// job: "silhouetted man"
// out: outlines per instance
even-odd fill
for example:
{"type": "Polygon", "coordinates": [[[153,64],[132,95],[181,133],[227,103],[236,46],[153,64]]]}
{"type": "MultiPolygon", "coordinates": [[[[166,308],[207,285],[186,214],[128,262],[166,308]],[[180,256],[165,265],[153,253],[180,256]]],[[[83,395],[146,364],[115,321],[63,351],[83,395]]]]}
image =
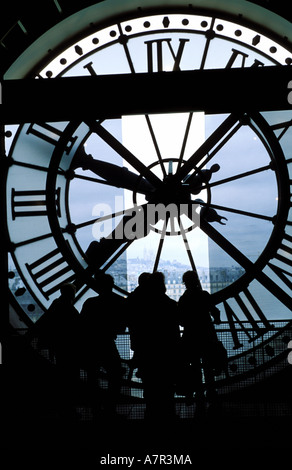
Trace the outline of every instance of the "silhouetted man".
{"type": "Polygon", "coordinates": [[[127,302],[127,306],[129,322],[129,330],[130,334],[131,348],[134,352],[133,362],[134,364],[134,368],[139,367],[139,355],[143,349],[143,356],[145,348],[141,346],[141,340],[144,344],[145,335],[143,330],[146,316],[147,319],[148,313],[148,307],[145,301],[149,295],[151,273],[144,272],[139,275],[138,281],[138,285],[132,293],[128,297],[127,302]]]}
{"type": "Polygon", "coordinates": [[[108,274],[100,274],[95,276],[98,296],[87,299],[84,304],[81,313],[80,332],[82,337],[83,359],[85,367],[87,371],[89,385],[93,394],[94,406],[94,413],[102,412],[102,405],[107,414],[115,415],[116,403],[120,389],[122,374],[122,369],[120,357],[115,342],[118,333],[124,332],[126,324],[123,316],[125,316],[125,299],[119,295],[112,292],[114,285],[114,281],[112,276],[108,274]],[[100,387],[98,385],[101,366],[107,371],[108,386],[108,390],[103,401],[100,387]]]}
{"type": "Polygon", "coordinates": [[[39,343],[48,347],[51,353],[55,356],[59,387],[58,391],[60,412],[65,418],[69,418],[74,417],[74,395],[80,375],[78,351],[78,329],[79,313],[73,304],[76,291],[75,285],[68,283],[64,283],[60,289],[61,296],[54,300],[45,314],[38,320],[29,333],[29,337],[38,337],[39,343]]]}
{"type": "Polygon", "coordinates": [[[214,375],[212,367],[210,351],[213,343],[217,341],[217,336],[211,316],[212,315],[216,324],[220,323],[220,311],[212,303],[210,294],[206,291],[202,290],[197,274],[193,271],[187,271],[183,276],[183,281],[187,289],[178,301],[179,320],[184,329],[182,338],[183,358],[183,363],[186,368],[186,372],[188,375],[186,385],[186,395],[189,400],[193,397],[193,391],[197,392],[196,397],[199,399],[203,397],[203,385],[202,380],[201,359],[204,372],[206,384],[209,395],[215,394],[214,383],[214,375]]]}
{"type": "Polygon", "coordinates": [[[140,374],[143,382],[146,405],[146,417],[152,420],[166,420],[174,417],[175,413],[174,400],[174,389],[177,355],[179,340],[179,327],[177,317],[177,305],[175,301],[171,299],[166,295],[166,291],[163,272],[155,272],[148,277],[144,286],[139,291],[139,295],[134,296],[131,300],[132,304],[131,308],[136,310],[135,315],[135,321],[131,329],[135,353],[140,374]]]}

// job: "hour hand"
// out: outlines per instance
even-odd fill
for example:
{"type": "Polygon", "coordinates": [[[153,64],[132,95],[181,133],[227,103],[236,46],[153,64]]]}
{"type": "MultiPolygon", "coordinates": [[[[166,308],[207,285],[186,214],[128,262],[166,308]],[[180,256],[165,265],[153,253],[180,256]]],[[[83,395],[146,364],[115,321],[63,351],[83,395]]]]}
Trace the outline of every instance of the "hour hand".
{"type": "Polygon", "coordinates": [[[111,163],[96,159],[91,155],[86,154],[83,146],[80,146],[75,155],[71,167],[72,169],[81,168],[84,170],[89,170],[105,180],[108,184],[126,189],[147,195],[149,195],[154,189],[151,183],[150,183],[143,177],[130,171],[126,168],[111,163]]]}
{"type": "Polygon", "coordinates": [[[225,217],[219,215],[215,209],[208,207],[208,206],[204,201],[200,199],[196,199],[194,202],[201,205],[201,209],[200,216],[206,220],[208,222],[217,222],[221,224],[222,225],[226,225],[226,223],[222,221],[224,220],[229,220],[225,217]]]}
{"type": "Polygon", "coordinates": [[[193,174],[189,175],[184,179],[184,183],[189,185],[190,191],[193,194],[199,194],[202,189],[202,185],[208,183],[212,177],[213,173],[214,173],[220,170],[220,166],[217,164],[213,164],[210,169],[196,170],[198,171],[193,174]]]}
{"type": "Polygon", "coordinates": [[[91,242],[86,252],[86,256],[88,261],[89,267],[92,270],[100,269],[103,264],[108,261],[109,263],[113,262],[112,256],[121,249],[123,245],[126,246],[130,244],[135,240],[142,238],[148,235],[150,231],[150,227],[147,221],[147,204],[125,211],[124,216],[112,232],[106,238],[102,238],[98,241],[96,240],[91,242]]]}

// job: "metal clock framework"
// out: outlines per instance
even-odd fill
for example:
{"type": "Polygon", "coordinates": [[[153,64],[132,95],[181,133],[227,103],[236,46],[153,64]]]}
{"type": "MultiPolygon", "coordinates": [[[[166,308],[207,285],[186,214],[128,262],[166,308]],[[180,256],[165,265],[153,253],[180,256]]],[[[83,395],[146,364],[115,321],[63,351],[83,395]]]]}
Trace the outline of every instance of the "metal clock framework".
{"type": "MultiPolygon", "coordinates": [[[[170,114],[144,114],[125,116],[122,111],[116,119],[81,118],[79,122],[36,122],[6,127],[7,199],[7,227],[10,274],[12,317],[20,320],[17,326],[30,325],[36,313],[45,311],[57,295],[62,281],[74,281],[78,288],[76,304],[79,308],[87,297],[95,294],[94,273],[97,269],[114,273],[117,292],[127,296],[127,253],[142,257],[146,241],[151,237],[153,249],[152,270],[158,269],[164,253],[176,246],[178,256],[193,270],[197,270],[200,245],[199,232],[214,266],[236,267],[235,280],[211,293],[230,331],[234,354],[230,359],[230,379],[262,371],[285,354],[290,336],[288,332],[291,315],[291,260],[292,244],[291,209],[291,159],[289,147],[292,136],[290,111],[211,113],[207,111],[170,114]],[[185,213],[163,213],[149,223],[146,210],[151,204],[185,208],[185,213]],[[125,236],[125,227],[132,229],[132,236],[125,236]],[[275,331],[275,323],[280,321],[283,329],[275,331]],[[242,360],[247,356],[249,360],[242,371],[242,360]],[[136,133],[144,145],[131,138],[136,133]],[[172,132],[164,133],[167,125],[172,132]]],[[[291,65],[292,53],[289,42],[249,21],[222,13],[180,7],[176,8],[133,12],[96,23],[75,40],[72,36],[31,68],[25,76],[40,80],[84,76],[177,73],[192,70],[237,69],[291,65]]],[[[143,90],[134,90],[129,100],[138,99],[143,90]]],[[[96,90],[102,100],[111,100],[100,91],[96,90]]],[[[8,75],[10,79],[18,68],[14,65],[8,75]]],[[[194,84],[190,94],[200,92],[194,84]]]]}

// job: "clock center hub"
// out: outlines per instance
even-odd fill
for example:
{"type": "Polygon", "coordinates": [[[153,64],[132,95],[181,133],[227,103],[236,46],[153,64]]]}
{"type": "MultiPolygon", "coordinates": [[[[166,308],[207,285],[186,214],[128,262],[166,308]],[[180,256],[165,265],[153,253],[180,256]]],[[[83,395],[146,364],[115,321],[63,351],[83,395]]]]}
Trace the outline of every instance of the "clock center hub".
{"type": "Polygon", "coordinates": [[[167,205],[172,204],[178,205],[191,203],[191,194],[188,185],[184,184],[176,179],[174,175],[167,175],[164,179],[162,187],[155,191],[153,195],[149,201],[150,203],[167,205]]]}

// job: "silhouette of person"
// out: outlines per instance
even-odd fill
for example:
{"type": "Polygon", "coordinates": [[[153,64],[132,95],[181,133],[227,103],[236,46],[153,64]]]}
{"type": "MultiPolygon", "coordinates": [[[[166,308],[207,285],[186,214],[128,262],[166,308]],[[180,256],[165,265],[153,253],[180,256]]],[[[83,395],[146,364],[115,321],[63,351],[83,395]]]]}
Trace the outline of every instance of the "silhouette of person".
{"type": "Polygon", "coordinates": [[[203,367],[208,397],[211,398],[216,395],[214,376],[211,357],[211,349],[213,342],[217,342],[217,337],[214,325],[211,316],[216,324],[220,323],[220,311],[212,303],[210,294],[206,291],[202,290],[197,274],[193,271],[186,271],[183,276],[183,281],[187,289],[178,301],[179,322],[184,327],[182,338],[182,356],[183,366],[187,374],[185,386],[185,393],[188,400],[192,400],[194,391],[196,391],[196,399],[201,400],[204,395],[202,372],[203,367]]]}
{"type": "Polygon", "coordinates": [[[58,393],[60,412],[64,418],[75,418],[75,412],[74,401],[77,384],[80,377],[80,372],[78,356],[78,329],[79,313],[73,304],[76,292],[75,284],[65,283],[60,288],[60,297],[54,300],[47,311],[36,323],[33,327],[30,333],[30,337],[37,337],[39,342],[49,348],[55,357],[59,386],[58,393]]]}
{"type": "Polygon", "coordinates": [[[137,363],[144,387],[144,396],[146,404],[146,418],[153,420],[173,418],[175,414],[174,397],[175,370],[179,340],[179,326],[177,318],[177,303],[166,295],[164,276],[162,272],[156,272],[141,279],[142,283],[130,300],[132,309],[136,313],[130,317],[135,319],[130,326],[131,342],[137,359],[137,363]]]}
{"type": "MultiPolygon", "coordinates": [[[[133,292],[129,295],[127,300],[128,306],[129,329],[130,337],[131,350],[135,352],[132,360],[133,368],[139,368],[139,355],[144,348],[139,347],[141,341],[144,341],[144,337],[143,324],[145,321],[145,315],[147,319],[147,304],[145,304],[145,300],[148,298],[149,292],[149,281],[151,274],[147,272],[142,272],[138,278],[138,285],[133,292]]],[[[135,374],[139,377],[139,372],[135,374]]]]}
{"type": "Polygon", "coordinates": [[[100,273],[95,276],[97,283],[97,289],[99,295],[86,300],[82,308],[80,315],[81,320],[80,325],[80,331],[82,338],[82,355],[84,364],[87,374],[90,391],[92,395],[94,418],[98,417],[100,413],[104,412],[108,415],[114,416],[116,412],[116,404],[120,389],[123,370],[119,353],[115,341],[117,334],[125,332],[126,322],[123,316],[125,313],[125,299],[112,291],[114,286],[114,281],[112,275],[100,273]],[[102,368],[107,372],[108,388],[107,393],[102,393],[100,379],[101,381],[100,369],[102,368]]]}

